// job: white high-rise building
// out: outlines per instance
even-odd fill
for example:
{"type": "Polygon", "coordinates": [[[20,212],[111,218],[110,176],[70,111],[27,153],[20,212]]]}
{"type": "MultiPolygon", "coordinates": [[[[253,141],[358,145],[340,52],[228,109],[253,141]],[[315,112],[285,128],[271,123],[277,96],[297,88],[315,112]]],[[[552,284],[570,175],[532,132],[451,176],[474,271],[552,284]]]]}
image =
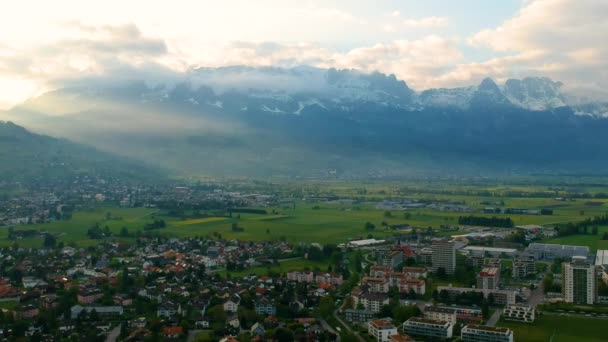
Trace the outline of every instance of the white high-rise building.
{"type": "Polygon", "coordinates": [[[594,304],[596,297],[596,267],[590,263],[588,263],[586,257],[578,256],[574,256],[571,263],[562,263],[563,277],[563,290],[564,301],[569,303],[584,304],[594,304]]]}
{"type": "Polygon", "coordinates": [[[456,265],[455,244],[453,240],[449,240],[445,238],[437,238],[432,240],[432,269],[433,273],[437,273],[440,268],[444,269],[446,274],[454,274],[456,265]]]}

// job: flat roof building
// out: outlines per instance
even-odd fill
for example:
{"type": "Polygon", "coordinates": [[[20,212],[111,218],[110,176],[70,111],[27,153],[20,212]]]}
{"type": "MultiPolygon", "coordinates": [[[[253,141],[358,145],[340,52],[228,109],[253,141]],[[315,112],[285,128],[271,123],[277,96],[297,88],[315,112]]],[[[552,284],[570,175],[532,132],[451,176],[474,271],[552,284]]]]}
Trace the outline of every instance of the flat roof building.
{"type": "Polygon", "coordinates": [[[368,322],[368,331],[369,335],[373,336],[376,341],[381,342],[388,342],[390,337],[390,336],[398,334],[397,328],[389,321],[384,319],[374,320],[368,322]]]}
{"type": "Polygon", "coordinates": [[[581,256],[588,257],[589,253],[589,247],[585,246],[564,245],[554,244],[531,243],[526,250],[528,253],[533,254],[536,260],[552,260],[556,258],[571,258],[575,256],[581,256]]]}
{"type": "Polygon", "coordinates": [[[439,321],[425,318],[413,317],[403,323],[403,328],[406,333],[413,336],[418,336],[433,339],[445,340],[451,338],[453,334],[453,325],[445,321],[439,321]]]}
{"type": "Polygon", "coordinates": [[[461,340],[464,342],[513,342],[514,340],[513,333],[510,329],[501,327],[493,327],[481,325],[469,324],[462,329],[461,336],[461,340]]]}

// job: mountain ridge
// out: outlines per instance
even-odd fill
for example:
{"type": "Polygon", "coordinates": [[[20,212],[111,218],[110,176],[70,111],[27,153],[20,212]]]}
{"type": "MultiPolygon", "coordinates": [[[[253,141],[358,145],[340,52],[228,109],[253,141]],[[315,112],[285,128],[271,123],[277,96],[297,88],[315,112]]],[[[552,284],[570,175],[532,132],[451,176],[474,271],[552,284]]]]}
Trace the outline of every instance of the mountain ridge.
{"type": "Polygon", "coordinates": [[[545,78],[528,78],[508,81],[501,85],[488,78],[476,86],[447,89],[433,89],[417,92],[393,75],[306,67],[290,69],[272,68],[235,67],[229,68],[192,70],[179,82],[151,85],[143,81],[100,86],[94,83],[50,92],[14,108],[8,114],[34,130],[91,144],[105,151],[140,160],[181,174],[305,176],[335,174],[346,177],[403,174],[414,172],[480,173],[577,172],[592,167],[602,169],[608,164],[595,157],[608,146],[603,138],[608,122],[601,114],[603,103],[566,105],[567,96],[561,92],[562,83],[545,78]]]}

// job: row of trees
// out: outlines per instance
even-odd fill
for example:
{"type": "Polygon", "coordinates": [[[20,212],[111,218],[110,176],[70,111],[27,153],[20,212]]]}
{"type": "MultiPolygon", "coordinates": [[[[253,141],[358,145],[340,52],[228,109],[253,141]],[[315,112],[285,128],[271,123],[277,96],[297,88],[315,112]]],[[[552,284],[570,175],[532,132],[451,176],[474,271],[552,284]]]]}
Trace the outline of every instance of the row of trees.
{"type": "Polygon", "coordinates": [[[510,217],[504,218],[499,218],[494,216],[492,217],[487,217],[468,215],[470,216],[459,216],[458,223],[462,225],[482,226],[495,227],[511,228],[515,225],[513,221],[510,217]]]}
{"type": "Polygon", "coordinates": [[[589,234],[589,232],[593,235],[598,235],[598,225],[604,225],[608,224],[608,213],[601,216],[597,216],[593,218],[588,218],[585,220],[580,222],[574,223],[571,222],[557,227],[556,228],[558,236],[565,236],[579,234],[589,234]]]}

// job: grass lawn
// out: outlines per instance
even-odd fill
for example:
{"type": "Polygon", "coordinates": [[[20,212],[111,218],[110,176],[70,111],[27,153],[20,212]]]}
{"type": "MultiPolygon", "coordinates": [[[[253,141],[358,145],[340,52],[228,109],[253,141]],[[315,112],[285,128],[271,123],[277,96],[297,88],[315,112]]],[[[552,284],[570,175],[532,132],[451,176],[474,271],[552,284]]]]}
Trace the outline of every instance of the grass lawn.
{"type": "Polygon", "coordinates": [[[592,252],[598,249],[608,249],[608,240],[601,240],[601,236],[602,236],[604,232],[608,232],[608,226],[599,226],[598,229],[598,235],[574,235],[562,237],[547,239],[542,242],[549,243],[571,245],[588,246],[592,252]]]}
{"type": "Polygon", "coordinates": [[[550,341],[553,335],[552,342],[576,342],[580,341],[591,342],[595,342],[606,341],[606,331],[605,327],[608,323],[608,319],[582,317],[576,316],[566,316],[550,315],[546,314],[538,318],[535,322],[531,324],[501,321],[496,325],[511,328],[514,332],[514,341],[539,342],[543,342],[550,341]]]}

